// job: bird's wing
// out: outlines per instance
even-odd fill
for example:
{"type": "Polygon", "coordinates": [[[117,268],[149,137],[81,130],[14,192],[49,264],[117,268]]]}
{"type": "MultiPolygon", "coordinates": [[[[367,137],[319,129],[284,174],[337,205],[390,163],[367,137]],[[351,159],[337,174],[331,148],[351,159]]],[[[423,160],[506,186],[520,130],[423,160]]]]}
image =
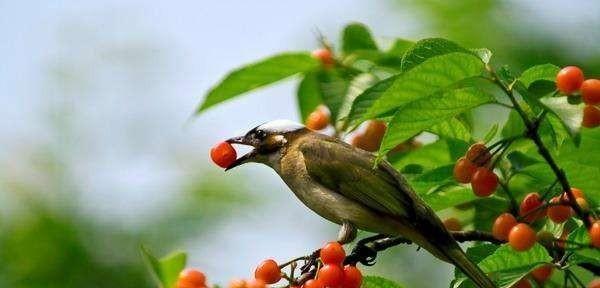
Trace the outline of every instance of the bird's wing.
{"type": "Polygon", "coordinates": [[[399,173],[390,173],[387,167],[380,166],[373,169],[374,156],[368,153],[338,141],[320,138],[310,140],[300,145],[300,151],[302,152],[308,174],[318,183],[348,198],[364,204],[370,208],[383,213],[396,216],[409,216],[413,214],[413,206],[412,191],[405,193],[406,183],[399,173]]]}

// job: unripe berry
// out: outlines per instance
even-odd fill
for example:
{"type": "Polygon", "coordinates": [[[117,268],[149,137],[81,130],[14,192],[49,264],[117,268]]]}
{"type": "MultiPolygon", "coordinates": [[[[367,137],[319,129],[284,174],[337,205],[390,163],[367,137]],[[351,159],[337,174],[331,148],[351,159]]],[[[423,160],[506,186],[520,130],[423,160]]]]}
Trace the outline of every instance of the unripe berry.
{"type": "Polygon", "coordinates": [[[344,275],[342,283],[342,288],[360,288],[362,283],[362,274],[359,269],[354,266],[350,265],[346,265],[343,271],[344,275]]]}
{"type": "Polygon", "coordinates": [[[451,217],[449,218],[448,218],[443,221],[443,225],[445,226],[447,230],[452,231],[458,231],[462,230],[462,226],[460,222],[457,218],[451,217]]]}
{"type": "Polygon", "coordinates": [[[538,193],[534,192],[526,195],[520,205],[519,214],[526,222],[531,223],[537,220],[542,218],[546,213],[546,209],[540,209],[538,208],[543,205],[543,203],[538,193]],[[530,212],[536,209],[538,209],[536,212],[530,212]]]}
{"type": "Polygon", "coordinates": [[[237,156],[236,150],[232,146],[232,145],[226,142],[220,142],[213,147],[210,151],[210,156],[214,163],[223,168],[227,168],[236,160],[237,156]]]}
{"type": "Polygon", "coordinates": [[[551,199],[550,203],[555,204],[555,205],[554,205],[549,207],[547,211],[547,215],[553,222],[558,223],[562,223],[569,219],[570,218],[572,214],[572,210],[570,206],[564,205],[556,205],[557,204],[561,202],[559,197],[555,197],[551,199]]]}
{"type": "Polygon", "coordinates": [[[318,279],[310,279],[303,284],[302,288],[325,288],[325,287],[322,282],[318,279]]]}
{"type": "Polygon", "coordinates": [[[233,279],[229,282],[228,287],[229,288],[246,288],[246,281],[242,279],[233,279]]]}
{"type": "Polygon", "coordinates": [[[255,278],[262,280],[267,284],[273,284],[278,282],[281,278],[281,271],[278,266],[277,262],[271,259],[268,259],[261,262],[257,267],[255,271],[255,278]]]}
{"type": "Polygon", "coordinates": [[[543,283],[549,279],[553,271],[554,266],[550,264],[546,264],[533,270],[530,275],[534,278],[535,281],[539,283],[543,283]]]}
{"type": "Polygon", "coordinates": [[[470,183],[472,179],[473,175],[477,169],[477,166],[473,163],[464,157],[460,157],[462,158],[458,159],[454,167],[453,174],[457,182],[462,183],[470,183]]]}
{"type": "Polygon", "coordinates": [[[489,196],[494,193],[498,185],[498,178],[496,174],[488,168],[484,167],[479,167],[473,175],[471,182],[472,188],[475,194],[480,197],[485,197],[489,196]]]}
{"type": "Polygon", "coordinates": [[[320,251],[320,255],[321,261],[325,264],[329,264],[340,265],[344,260],[346,255],[343,246],[337,242],[330,242],[323,246],[320,251]]]}
{"type": "Polygon", "coordinates": [[[321,281],[322,284],[326,287],[336,287],[341,284],[343,279],[344,275],[342,267],[337,264],[326,264],[320,268],[317,275],[317,279],[321,281]]]}
{"type": "Polygon", "coordinates": [[[508,240],[511,247],[517,251],[525,251],[533,247],[537,239],[535,231],[529,227],[530,226],[524,223],[519,223],[512,228],[509,233],[508,240]]]}
{"type": "Polygon", "coordinates": [[[246,280],[246,288],[265,288],[267,287],[265,282],[263,280],[259,279],[248,279],[250,280],[246,280]]]}
{"type": "Polygon", "coordinates": [[[483,142],[479,142],[470,146],[465,156],[466,160],[467,159],[478,166],[485,166],[489,161],[492,157],[492,156],[489,150],[485,145],[483,142]]]}
{"type": "Polygon", "coordinates": [[[198,288],[206,286],[206,277],[203,272],[192,268],[188,268],[181,271],[178,277],[177,288],[198,288]]]}
{"type": "Polygon", "coordinates": [[[595,105],[600,104],[600,80],[596,79],[588,79],[583,82],[580,88],[583,102],[590,105],[595,105]]]}
{"type": "Polygon", "coordinates": [[[586,105],[584,108],[583,113],[583,117],[581,125],[588,128],[594,128],[600,125],[600,109],[597,107],[593,105],[586,105]]]}
{"type": "Polygon", "coordinates": [[[600,220],[596,220],[592,225],[589,231],[592,245],[597,248],[600,248],[600,220]]]}
{"type": "Polygon", "coordinates": [[[321,48],[317,49],[312,52],[312,56],[321,62],[322,65],[326,68],[330,68],[335,64],[335,60],[334,60],[332,51],[330,49],[324,48],[321,48]]]}
{"type": "Polygon", "coordinates": [[[558,73],[556,77],[556,84],[559,91],[566,95],[569,95],[578,90],[579,90],[584,80],[583,71],[579,68],[575,66],[568,66],[561,69],[558,73]]]}
{"type": "Polygon", "coordinates": [[[511,229],[516,225],[517,225],[517,221],[513,215],[509,213],[504,213],[497,217],[493,225],[492,230],[493,237],[499,240],[508,240],[508,236],[511,229]]]}
{"type": "Polygon", "coordinates": [[[329,125],[330,120],[328,111],[323,107],[319,106],[316,110],[310,113],[306,120],[306,127],[312,130],[321,130],[325,128],[329,125]]]}

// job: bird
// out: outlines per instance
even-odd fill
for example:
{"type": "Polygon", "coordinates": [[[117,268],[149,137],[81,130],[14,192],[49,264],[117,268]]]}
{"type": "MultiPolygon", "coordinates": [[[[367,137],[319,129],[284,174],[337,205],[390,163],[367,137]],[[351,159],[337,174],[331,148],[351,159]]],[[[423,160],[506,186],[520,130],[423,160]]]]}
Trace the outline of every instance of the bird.
{"type": "Polygon", "coordinates": [[[236,159],[226,170],[248,163],[260,163],[271,167],[303,204],[320,216],[341,226],[339,239],[345,242],[351,242],[355,237],[356,229],[391,236],[401,236],[410,240],[440,259],[456,266],[479,287],[492,288],[496,286],[476,264],[469,260],[464,252],[435,213],[414,191],[403,176],[386,160],[376,161],[376,155],[352,146],[337,138],[308,129],[304,125],[288,120],[274,120],[262,124],[250,130],[244,135],[227,139],[227,143],[251,146],[251,151],[236,159]]]}

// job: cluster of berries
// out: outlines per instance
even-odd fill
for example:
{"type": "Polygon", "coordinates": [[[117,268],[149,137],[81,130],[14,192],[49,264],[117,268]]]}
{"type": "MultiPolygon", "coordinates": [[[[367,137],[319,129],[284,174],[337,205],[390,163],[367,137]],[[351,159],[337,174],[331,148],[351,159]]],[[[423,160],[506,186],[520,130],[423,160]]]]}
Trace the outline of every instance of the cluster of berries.
{"type": "Polygon", "coordinates": [[[579,67],[573,66],[567,66],[560,70],[556,77],[556,85],[558,90],[562,93],[569,96],[578,96],[577,92],[578,90],[582,100],[586,105],[583,110],[582,126],[590,128],[600,126],[600,79],[589,79],[585,80],[583,72],[579,67]]]}
{"type": "Polygon", "coordinates": [[[196,269],[188,268],[181,271],[178,277],[176,288],[207,288],[206,281],[206,277],[204,273],[196,269]]]}
{"type": "Polygon", "coordinates": [[[498,186],[499,181],[497,175],[492,171],[493,167],[490,166],[492,155],[484,143],[479,142],[470,146],[464,157],[459,158],[455,164],[453,172],[454,178],[460,183],[470,183],[475,194],[480,197],[486,197],[492,195],[498,186]]]}
{"type": "MultiPolygon", "coordinates": [[[[323,288],[328,287],[351,288],[360,288],[362,281],[362,275],[358,268],[353,265],[347,265],[343,266],[343,262],[346,256],[345,252],[341,244],[337,242],[329,242],[320,249],[320,256],[321,265],[314,278],[308,280],[302,284],[302,288],[323,288]]],[[[257,267],[253,279],[245,280],[235,279],[230,282],[229,288],[265,288],[267,284],[274,284],[278,282],[282,279],[282,275],[281,267],[272,259],[262,261],[257,267]]],[[[291,288],[301,288],[291,283],[291,288]]]]}

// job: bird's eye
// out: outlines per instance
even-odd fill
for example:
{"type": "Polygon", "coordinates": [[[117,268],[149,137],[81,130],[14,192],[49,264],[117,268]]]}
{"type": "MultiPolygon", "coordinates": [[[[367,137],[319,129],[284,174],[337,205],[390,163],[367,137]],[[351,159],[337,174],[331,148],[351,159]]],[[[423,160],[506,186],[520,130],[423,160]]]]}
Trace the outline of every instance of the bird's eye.
{"type": "Polygon", "coordinates": [[[262,140],[263,139],[267,136],[265,131],[261,130],[257,130],[255,134],[257,138],[262,140]]]}

